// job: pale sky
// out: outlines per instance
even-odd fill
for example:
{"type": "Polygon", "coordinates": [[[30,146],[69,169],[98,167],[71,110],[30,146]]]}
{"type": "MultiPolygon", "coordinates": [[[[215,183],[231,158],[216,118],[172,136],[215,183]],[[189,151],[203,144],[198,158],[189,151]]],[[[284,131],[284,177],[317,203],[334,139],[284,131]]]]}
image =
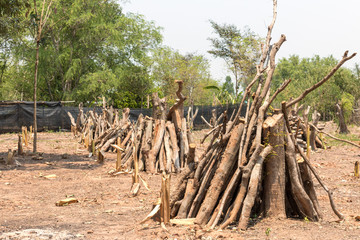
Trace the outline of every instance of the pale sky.
{"type": "MultiPolygon", "coordinates": [[[[218,80],[223,81],[228,73],[223,60],[216,60],[207,52],[211,47],[208,38],[214,36],[209,20],[213,20],[218,23],[234,24],[241,29],[245,26],[249,26],[251,30],[263,37],[266,36],[268,26],[272,19],[272,0],[183,0],[179,1],[169,0],[131,0],[122,5],[125,12],[131,12],[143,15],[146,20],[154,21],[156,25],[163,28],[164,44],[184,54],[194,52],[204,55],[211,61],[211,76],[218,80]]],[[[272,36],[274,42],[278,40],[281,34],[285,34],[287,38],[278,53],[277,57],[287,57],[292,54],[296,54],[302,57],[312,57],[316,55],[326,57],[332,54],[336,59],[340,59],[346,49],[349,53],[358,52],[358,55],[345,65],[352,69],[356,63],[360,63],[360,0],[278,0],[278,13],[272,36]]]]}

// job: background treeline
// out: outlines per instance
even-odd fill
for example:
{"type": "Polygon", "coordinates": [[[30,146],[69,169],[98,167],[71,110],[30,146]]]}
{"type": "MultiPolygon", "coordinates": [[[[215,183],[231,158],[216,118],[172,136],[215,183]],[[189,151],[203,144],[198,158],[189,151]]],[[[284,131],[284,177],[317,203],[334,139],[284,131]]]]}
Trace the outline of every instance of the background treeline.
{"type": "MultiPolygon", "coordinates": [[[[248,28],[240,29],[233,25],[209,22],[213,29],[213,35],[210,39],[211,47],[208,52],[213,56],[225,60],[230,75],[220,82],[213,79],[210,74],[210,63],[206,57],[197,53],[182,53],[162,44],[161,28],[140,15],[122,12],[121,1],[107,0],[38,0],[32,1],[0,0],[0,100],[32,100],[36,53],[36,37],[40,16],[35,13],[35,3],[38,10],[45,4],[45,10],[49,6],[49,15],[42,31],[39,50],[38,87],[38,100],[46,101],[75,100],[89,106],[100,103],[103,95],[109,103],[119,108],[127,107],[134,108],[145,107],[147,103],[147,96],[156,91],[161,97],[166,96],[169,104],[174,104],[176,87],[174,83],[175,78],[184,81],[184,94],[190,99],[185,103],[203,105],[237,103],[242,94],[242,90],[256,73],[255,65],[259,60],[262,38],[248,28]]],[[[356,64],[354,69],[343,68],[337,72],[327,85],[306,98],[304,103],[321,112],[325,112],[335,115],[335,103],[342,103],[346,116],[350,115],[360,96],[360,68],[356,64]]],[[[303,89],[312,85],[325,75],[337,61],[332,56],[323,58],[318,56],[302,59],[298,56],[291,56],[279,60],[272,89],[276,89],[285,79],[291,78],[292,82],[279,99],[288,99],[299,94],[303,89]]]]}

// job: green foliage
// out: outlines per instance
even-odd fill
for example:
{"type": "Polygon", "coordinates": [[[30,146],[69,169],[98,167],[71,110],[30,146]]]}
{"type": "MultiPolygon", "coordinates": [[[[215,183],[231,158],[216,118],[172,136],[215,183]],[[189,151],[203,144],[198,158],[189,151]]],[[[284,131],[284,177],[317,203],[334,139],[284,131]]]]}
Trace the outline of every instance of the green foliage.
{"type": "Polygon", "coordinates": [[[228,68],[233,74],[235,78],[235,93],[237,96],[241,86],[245,88],[252,78],[256,73],[256,63],[259,59],[261,54],[260,43],[262,39],[248,28],[246,28],[242,31],[234,25],[223,24],[223,25],[210,21],[212,27],[217,35],[217,38],[209,38],[213,48],[208,52],[214,56],[222,59],[227,63],[228,68]]]}
{"type": "Polygon", "coordinates": [[[230,94],[235,94],[234,89],[234,84],[233,84],[230,76],[226,76],[225,81],[225,83],[223,85],[224,90],[230,94]]]}
{"type": "MultiPolygon", "coordinates": [[[[141,102],[151,90],[153,86],[149,69],[152,63],[151,51],[161,43],[162,37],[158,28],[151,22],[146,21],[142,16],[134,14],[124,14],[120,5],[114,0],[105,1],[89,0],[61,0],[53,2],[51,15],[43,32],[40,47],[38,90],[39,100],[71,100],[82,101],[89,104],[103,95],[115,103],[116,107],[133,106],[140,106],[141,102]],[[128,100],[116,99],[125,95],[128,100]]],[[[7,48],[6,57],[2,55],[0,57],[7,60],[5,64],[0,64],[0,95],[2,99],[30,100],[32,95],[31,81],[34,69],[35,44],[33,40],[34,32],[34,20],[38,18],[32,11],[28,16],[25,12],[29,10],[23,7],[21,15],[21,23],[25,30],[15,38],[12,46],[7,48]]],[[[37,0],[38,5],[43,1],[37,0]]]]}
{"type": "Polygon", "coordinates": [[[209,85],[204,87],[204,89],[210,90],[213,92],[216,99],[216,104],[234,104],[240,101],[240,98],[242,94],[242,92],[235,96],[233,84],[231,81],[231,77],[227,76],[225,81],[222,86],[223,87],[219,87],[216,85],[209,85]]]}
{"type": "MultiPolygon", "coordinates": [[[[338,61],[334,58],[332,56],[323,58],[316,56],[312,58],[301,58],[295,55],[293,55],[288,58],[284,58],[280,59],[275,72],[271,88],[273,92],[280,86],[285,79],[291,78],[292,82],[288,86],[276,99],[274,104],[278,109],[280,106],[280,102],[289,100],[291,98],[295,98],[301,94],[306,89],[312,86],[326,76],[337,63],[338,61]]],[[[360,79],[355,77],[352,71],[346,68],[342,67],[322,86],[309,94],[301,103],[312,106],[312,110],[317,110],[322,114],[326,113],[335,116],[336,112],[335,104],[344,100],[347,104],[348,114],[353,105],[348,103],[355,100],[360,98],[360,79]]]]}
{"type": "Polygon", "coordinates": [[[346,122],[350,122],[349,121],[352,115],[354,102],[355,102],[355,97],[352,95],[348,93],[344,92],[341,96],[341,109],[342,107],[344,117],[346,122]]]}
{"type": "MultiPolygon", "coordinates": [[[[360,143],[360,136],[357,134],[350,134],[352,133],[347,134],[335,133],[334,136],[340,139],[349,141],[357,143],[356,142],[360,143]]],[[[349,146],[348,143],[347,143],[340,141],[334,139],[329,137],[325,136],[326,141],[328,144],[326,145],[330,147],[335,146],[349,146]]]]}
{"type": "Polygon", "coordinates": [[[176,93],[178,86],[175,84],[175,80],[179,79],[184,81],[184,86],[183,93],[188,99],[184,104],[209,104],[212,97],[210,91],[204,91],[204,87],[210,84],[215,84],[214,80],[210,79],[209,68],[209,62],[204,56],[191,53],[184,55],[180,54],[179,52],[167,47],[158,49],[154,53],[154,63],[152,67],[152,74],[156,84],[161,88],[163,95],[167,97],[168,104],[172,105],[176,100],[176,93]]]}
{"type": "Polygon", "coordinates": [[[270,236],[271,228],[267,228],[265,232],[266,236],[270,236]]]}
{"type": "MultiPolygon", "coordinates": [[[[26,0],[0,0],[0,36],[4,37],[5,36],[13,34],[16,31],[20,31],[21,29],[21,20],[22,14],[24,10],[29,8],[29,2],[26,0]]],[[[28,14],[28,12],[25,13],[28,14]]]]}

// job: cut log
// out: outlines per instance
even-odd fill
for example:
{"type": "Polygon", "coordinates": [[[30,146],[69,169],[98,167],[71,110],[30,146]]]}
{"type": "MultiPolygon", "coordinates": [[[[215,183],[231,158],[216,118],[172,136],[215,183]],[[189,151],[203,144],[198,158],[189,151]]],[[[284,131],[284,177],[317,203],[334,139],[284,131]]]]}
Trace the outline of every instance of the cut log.
{"type": "Polygon", "coordinates": [[[189,179],[187,182],[185,194],[180,206],[177,216],[179,218],[187,218],[188,210],[189,212],[189,207],[191,204],[195,196],[197,189],[197,185],[198,185],[197,181],[193,179],[189,179]]]}
{"type": "Polygon", "coordinates": [[[170,147],[170,139],[169,132],[167,131],[165,131],[164,139],[165,157],[165,161],[164,163],[166,172],[169,173],[172,171],[172,163],[173,165],[172,158],[172,151],[170,147]]]}
{"type": "Polygon", "coordinates": [[[258,191],[259,184],[261,181],[261,174],[264,160],[269,153],[271,152],[273,147],[269,144],[263,151],[260,155],[258,159],[257,158],[256,163],[252,171],[249,183],[248,191],[245,200],[244,198],[243,206],[238,225],[239,230],[240,229],[246,229],[249,221],[251,211],[255,202],[255,199],[257,195],[258,191]]]}
{"type": "Polygon", "coordinates": [[[306,217],[311,220],[317,220],[317,213],[311,200],[305,191],[305,190],[301,181],[301,177],[299,167],[297,163],[294,143],[293,143],[289,134],[287,132],[286,145],[286,162],[290,178],[291,188],[292,195],[294,199],[301,214],[301,217],[306,217]]]}
{"type": "Polygon", "coordinates": [[[308,167],[305,162],[300,162],[299,165],[301,176],[302,181],[305,191],[311,200],[316,211],[317,215],[318,218],[322,218],[322,215],[320,211],[320,207],[318,201],[312,178],[308,167]]]}
{"type": "Polygon", "coordinates": [[[141,161],[144,163],[146,172],[147,170],[148,172],[150,168],[150,164],[147,160],[146,162],[147,157],[145,153],[144,155],[144,151],[148,153],[150,151],[151,147],[151,143],[153,127],[153,123],[152,119],[146,119],[145,122],[146,122],[146,126],[145,130],[144,137],[141,148],[142,156],[141,161]]]}
{"type": "Polygon", "coordinates": [[[265,164],[264,194],[264,210],[265,216],[271,217],[282,218],[286,218],[285,199],[285,157],[284,142],[285,124],[283,118],[283,114],[278,114],[268,118],[264,121],[264,125],[270,126],[265,128],[264,127],[265,135],[264,133],[266,139],[268,135],[268,143],[273,147],[273,151],[268,157],[265,164]]]}
{"type": "Polygon", "coordinates": [[[165,120],[157,120],[156,123],[154,132],[154,143],[149,153],[147,161],[149,161],[149,166],[148,164],[149,169],[148,169],[150,173],[155,173],[156,171],[155,166],[156,158],[160,150],[165,132],[165,120]]]}
{"type": "Polygon", "coordinates": [[[171,160],[174,165],[176,173],[180,171],[180,162],[179,149],[177,141],[177,137],[174,124],[169,121],[168,121],[166,125],[168,132],[169,132],[171,149],[172,149],[172,153],[171,160]]]}
{"type": "Polygon", "coordinates": [[[231,136],[228,144],[221,159],[220,165],[213,178],[209,187],[203,203],[202,204],[198,214],[197,214],[195,222],[202,225],[206,224],[209,219],[214,208],[218,198],[226,183],[229,179],[229,173],[233,168],[236,162],[235,160],[236,154],[239,148],[240,141],[242,132],[244,128],[244,124],[240,124],[235,127],[231,136]]]}
{"type": "Polygon", "coordinates": [[[168,224],[170,223],[170,175],[164,173],[162,177],[161,192],[161,205],[160,210],[162,221],[163,223],[168,224]]]}

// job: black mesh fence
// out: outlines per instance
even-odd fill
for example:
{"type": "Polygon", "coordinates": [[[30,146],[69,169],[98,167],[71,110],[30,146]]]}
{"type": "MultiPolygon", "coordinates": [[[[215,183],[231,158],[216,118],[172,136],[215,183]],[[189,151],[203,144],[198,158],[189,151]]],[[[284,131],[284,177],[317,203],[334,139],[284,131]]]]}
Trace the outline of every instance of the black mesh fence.
{"type": "MultiPolygon", "coordinates": [[[[64,106],[59,102],[37,102],[37,121],[38,131],[50,130],[71,129],[71,123],[67,113],[69,110],[76,120],[76,118],[80,110],[76,107],[70,107],[64,106]]],[[[0,133],[13,132],[20,132],[23,125],[29,127],[33,125],[33,118],[34,106],[33,102],[23,102],[0,102],[0,133]]],[[[92,108],[84,108],[85,112],[94,109],[92,108]]],[[[95,110],[101,112],[100,107],[95,110]]]]}
{"type": "MultiPolygon", "coordinates": [[[[239,104],[230,104],[232,105],[205,106],[203,105],[199,106],[195,106],[193,107],[194,113],[197,107],[199,109],[198,113],[195,119],[194,120],[194,127],[196,128],[200,128],[204,126],[205,126],[205,124],[201,117],[202,116],[209,122],[212,116],[212,110],[215,109],[218,118],[226,109],[228,118],[229,119],[234,112],[235,115],[239,107],[239,104]]],[[[241,113],[242,116],[245,116],[246,106],[243,106],[241,113]]],[[[187,117],[188,111],[188,107],[185,107],[185,114],[187,117]]]]}
{"type": "MultiPolygon", "coordinates": [[[[71,129],[71,122],[66,112],[70,112],[75,119],[75,121],[79,113],[78,107],[63,106],[61,102],[37,102],[37,119],[38,131],[50,130],[71,129]]],[[[29,127],[33,125],[33,115],[34,107],[33,102],[25,102],[0,102],[0,133],[13,132],[20,132],[23,125],[29,127]]],[[[217,117],[226,110],[227,110],[228,119],[234,111],[236,112],[239,106],[237,103],[233,105],[215,106],[193,106],[194,112],[198,108],[198,113],[194,121],[194,128],[200,128],[206,125],[201,118],[202,115],[208,122],[212,116],[212,110],[216,109],[217,117]]],[[[152,109],[142,108],[144,109],[131,109],[130,114],[130,118],[132,121],[136,121],[139,115],[150,116],[152,115],[152,109]]],[[[84,107],[84,114],[90,110],[100,113],[103,111],[99,107],[89,108],[84,107]]],[[[185,107],[184,111],[186,117],[188,112],[188,107],[185,107]]],[[[245,115],[245,106],[242,110],[242,115],[245,115]]]]}

